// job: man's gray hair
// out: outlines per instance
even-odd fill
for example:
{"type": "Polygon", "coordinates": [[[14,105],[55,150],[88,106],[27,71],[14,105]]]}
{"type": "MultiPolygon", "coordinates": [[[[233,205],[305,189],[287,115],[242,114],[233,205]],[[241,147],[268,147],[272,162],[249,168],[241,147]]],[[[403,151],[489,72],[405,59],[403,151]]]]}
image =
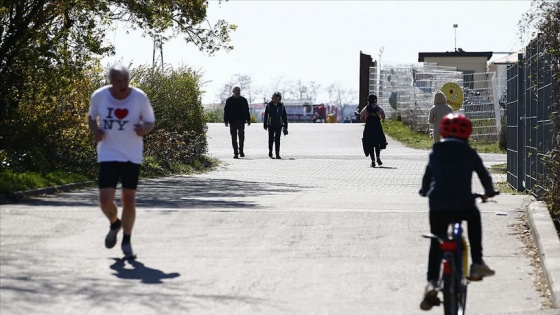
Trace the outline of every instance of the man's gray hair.
{"type": "Polygon", "coordinates": [[[112,79],[117,75],[122,75],[126,77],[128,79],[130,79],[130,76],[128,68],[121,64],[114,64],[108,69],[107,74],[107,78],[109,82],[112,82],[112,79]]]}

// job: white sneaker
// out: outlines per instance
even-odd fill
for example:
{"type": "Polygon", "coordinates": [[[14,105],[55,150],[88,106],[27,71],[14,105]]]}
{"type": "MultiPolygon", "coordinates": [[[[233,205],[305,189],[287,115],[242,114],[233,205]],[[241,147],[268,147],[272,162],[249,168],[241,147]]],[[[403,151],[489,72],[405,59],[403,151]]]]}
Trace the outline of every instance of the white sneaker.
{"type": "Polygon", "coordinates": [[[470,275],[469,280],[474,281],[482,280],[482,278],[495,275],[495,271],[493,270],[488,266],[484,263],[480,264],[476,264],[472,263],[470,269],[470,275]]]}

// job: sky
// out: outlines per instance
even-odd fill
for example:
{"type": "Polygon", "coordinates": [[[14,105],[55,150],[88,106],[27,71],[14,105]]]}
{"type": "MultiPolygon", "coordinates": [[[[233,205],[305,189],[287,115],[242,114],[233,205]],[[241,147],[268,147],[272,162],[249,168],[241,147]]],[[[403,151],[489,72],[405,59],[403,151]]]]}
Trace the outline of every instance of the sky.
{"type": "MultiPolygon", "coordinates": [[[[334,84],[356,96],[353,103],[357,102],[359,86],[359,51],[371,56],[382,64],[416,64],[419,52],[447,52],[460,48],[468,52],[515,52],[528,44],[530,38],[521,38],[518,22],[531,6],[531,1],[384,1],[364,0],[360,1],[290,0],[232,0],[220,3],[216,0],[210,0],[206,18],[213,25],[219,18],[239,27],[231,35],[232,52],[220,51],[211,56],[200,51],[192,44],[187,45],[180,36],[163,45],[163,62],[174,67],[187,66],[199,70],[203,75],[203,104],[219,103],[218,93],[236,74],[250,76],[254,90],[261,90],[262,97],[269,98],[277,86],[285,86],[299,80],[306,84],[313,81],[320,85],[317,102],[328,102],[327,87],[334,84]]],[[[108,33],[108,39],[115,47],[116,54],[103,60],[105,64],[120,62],[133,67],[146,64],[151,65],[153,60],[153,40],[142,36],[142,32],[131,30],[126,24],[122,23],[108,33]]],[[[492,61],[505,55],[494,54],[492,61]]]]}

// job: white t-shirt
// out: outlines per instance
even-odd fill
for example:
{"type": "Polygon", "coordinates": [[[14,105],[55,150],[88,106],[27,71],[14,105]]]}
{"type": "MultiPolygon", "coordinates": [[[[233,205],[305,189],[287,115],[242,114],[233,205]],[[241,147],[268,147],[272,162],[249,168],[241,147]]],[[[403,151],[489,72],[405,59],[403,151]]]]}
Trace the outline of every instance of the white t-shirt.
{"type": "Polygon", "coordinates": [[[142,137],[138,136],[134,130],[135,124],[150,123],[155,122],[155,116],[151,105],[145,93],[140,89],[133,87],[131,93],[126,99],[120,100],[114,98],[109,91],[110,86],[104,86],[93,93],[90,101],[89,116],[95,119],[100,118],[100,127],[105,133],[103,139],[97,144],[98,158],[98,162],[116,161],[123,162],[130,162],[138,164],[142,163],[143,142],[142,137]]]}

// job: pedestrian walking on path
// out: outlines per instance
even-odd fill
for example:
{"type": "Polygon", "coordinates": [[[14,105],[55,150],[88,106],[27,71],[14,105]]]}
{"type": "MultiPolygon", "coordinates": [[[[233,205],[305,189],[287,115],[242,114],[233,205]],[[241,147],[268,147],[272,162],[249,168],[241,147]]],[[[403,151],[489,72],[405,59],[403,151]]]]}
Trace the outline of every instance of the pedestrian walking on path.
{"type": "Polygon", "coordinates": [[[385,149],[387,145],[387,141],[381,123],[385,121],[385,113],[383,108],[377,104],[377,96],[373,94],[368,96],[368,105],[363,108],[360,114],[360,120],[365,123],[362,140],[363,148],[365,155],[371,157],[371,167],[376,167],[376,161],[379,166],[383,164],[380,158],[380,154],[381,150],[385,149]]]}
{"type": "Polygon", "coordinates": [[[441,138],[439,130],[439,126],[443,117],[451,113],[453,113],[453,109],[447,104],[447,100],[445,95],[442,91],[437,91],[434,96],[433,106],[430,109],[429,119],[429,123],[433,125],[432,133],[433,143],[439,142],[441,138]]]}
{"type": "Polygon", "coordinates": [[[232,91],[233,95],[227,99],[224,108],[224,118],[225,126],[230,128],[230,132],[233,150],[234,150],[234,158],[245,157],[244,151],[245,129],[245,122],[250,127],[251,120],[248,103],[247,99],[240,95],[240,87],[236,86],[232,91]]]}
{"type": "Polygon", "coordinates": [[[280,152],[280,140],[282,131],[286,136],[288,133],[288,124],[286,110],[284,105],[281,101],[281,92],[275,92],[272,97],[272,101],[267,104],[264,115],[264,129],[268,131],[268,137],[269,157],[273,158],[272,150],[274,143],[275,153],[275,159],[281,159],[280,152]]]}
{"type": "Polygon", "coordinates": [[[140,167],[143,157],[143,137],[154,128],[155,118],[153,109],[145,93],[141,90],[129,85],[129,72],[127,68],[121,65],[114,65],[108,71],[108,79],[110,84],[95,91],[91,96],[88,121],[89,127],[92,132],[97,143],[97,159],[99,163],[99,200],[101,209],[110,222],[110,228],[105,240],[105,247],[112,248],[116,245],[118,232],[123,228],[123,236],[121,248],[126,258],[131,258],[135,257],[131,244],[131,236],[135,220],[136,211],[135,206],[136,191],[140,173],[140,167]],[[120,180],[122,187],[122,218],[118,219],[118,207],[115,201],[116,186],[120,180]]]}
{"type": "MultiPolygon", "coordinates": [[[[469,146],[468,139],[472,130],[471,122],[466,116],[457,114],[449,114],[442,119],[439,129],[443,140],[434,144],[422,181],[422,186],[418,194],[429,197],[429,212],[430,232],[442,238],[446,237],[449,224],[461,220],[467,221],[472,263],[470,269],[470,281],[480,280],[484,277],[494,275],[494,271],[487,266],[483,260],[482,245],[482,232],[480,212],[475,203],[475,197],[471,190],[473,172],[476,172],[485,190],[483,200],[496,195],[493,186],[492,178],[484,166],[482,160],[476,151],[469,146]]],[[[428,310],[438,303],[437,293],[438,281],[442,256],[439,240],[432,238],[429,253],[427,278],[428,282],[420,308],[424,310],[428,310]]]]}

